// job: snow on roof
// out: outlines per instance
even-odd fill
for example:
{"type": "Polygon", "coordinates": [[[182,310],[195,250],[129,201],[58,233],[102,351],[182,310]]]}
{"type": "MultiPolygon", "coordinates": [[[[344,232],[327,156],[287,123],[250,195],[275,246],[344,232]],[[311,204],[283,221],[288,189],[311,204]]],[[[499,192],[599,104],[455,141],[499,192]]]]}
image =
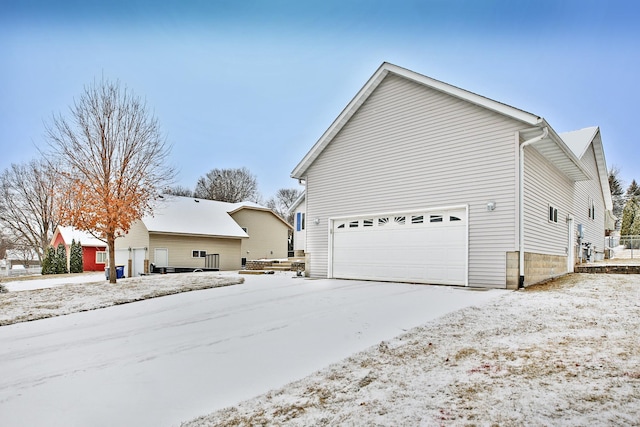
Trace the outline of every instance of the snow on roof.
{"type": "Polygon", "coordinates": [[[58,229],[66,245],[70,245],[73,240],[82,244],[82,246],[89,247],[107,247],[106,243],[93,236],[89,233],[84,231],[79,230],[71,226],[59,226],[58,229]]]}
{"type": "Polygon", "coordinates": [[[154,211],[152,216],[145,216],[142,220],[149,232],[171,233],[241,238],[248,236],[228,213],[245,206],[265,208],[252,202],[232,203],[168,195],[162,195],[154,205],[154,211]]]}
{"type": "Polygon", "coordinates": [[[598,131],[598,127],[590,127],[574,131],[561,133],[559,135],[565,143],[573,152],[578,158],[581,158],[598,131]]]}

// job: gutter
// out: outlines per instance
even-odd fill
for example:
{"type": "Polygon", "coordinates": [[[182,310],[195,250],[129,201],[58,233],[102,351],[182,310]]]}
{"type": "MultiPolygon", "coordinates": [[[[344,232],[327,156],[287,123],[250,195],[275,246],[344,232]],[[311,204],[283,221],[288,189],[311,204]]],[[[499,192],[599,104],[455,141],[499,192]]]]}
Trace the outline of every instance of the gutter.
{"type": "Polygon", "coordinates": [[[524,252],[525,248],[524,241],[524,148],[527,146],[540,141],[547,137],[549,132],[546,126],[542,129],[543,133],[520,144],[519,161],[519,276],[518,289],[524,289],[524,252]]]}

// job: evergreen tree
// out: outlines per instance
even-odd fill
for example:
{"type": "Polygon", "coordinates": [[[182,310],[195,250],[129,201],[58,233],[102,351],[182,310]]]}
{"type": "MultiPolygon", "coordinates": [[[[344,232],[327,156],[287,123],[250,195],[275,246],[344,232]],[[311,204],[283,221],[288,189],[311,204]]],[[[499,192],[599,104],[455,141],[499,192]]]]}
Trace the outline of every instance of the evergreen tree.
{"type": "Polygon", "coordinates": [[[637,183],[635,179],[631,181],[631,183],[627,189],[626,194],[626,196],[627,200],[628,200],[634,197],[640,197],[640,187],[637,183]]]}
{"type": "Polygon", "coordinates": [[[619,227],[623,209],[625,204],[625,198],[622,183],[619,177],[620,170],[616,166],[612,166],[609,172],[608,178],[609,182],[610,191],[612,196],[613,207],[612,211],[613,215],[618,218],[616,222],[616,228],[619,227]]]}
{"type": "MultiPolygon", "coordinates": [[[[623,238],[625,236],[636,235],[640,235],[640,198],[636,197],[631,197],[627,202],[623,210],[622,223],[620,233],[623,239],[621,239],[621,243],[629,247],[635,240],[623,238]]],[[[634,244],[635,249],[640,243],[636,240],[638,245],[634,244]]]]}
{"type": "Polygon", "coordinates": [[[55,274],[55,267],[54,263],[55,261],[56,253],[55,249],[50,245],[46,250],[44,258],[42,262],[42,269],[41,274],[44,275],[55,274]]]}
{"type": "Polygon", "coordinates": [[[623,210],[622,223],[620,233],[623,236],[630,235],[632,227],[634,222],[637,209],[637,202],[635,198],[632,198],[627,201],[623,210]]]}
{"type": "Polygon", "coordinates": [[[57,248],[55,258],[55,274],[63,274],[68,273],[67,262],[66,249],[64,245],[60,243],[57,248]]]}
{"type": "Polygon", "coordinates": [[[83,273],[83,266],[82,247],[80,241],[76,242],[73,239],[70,249],[70,254],[69,263],[70,267],[69,272],[72,273],[83,273]]]}

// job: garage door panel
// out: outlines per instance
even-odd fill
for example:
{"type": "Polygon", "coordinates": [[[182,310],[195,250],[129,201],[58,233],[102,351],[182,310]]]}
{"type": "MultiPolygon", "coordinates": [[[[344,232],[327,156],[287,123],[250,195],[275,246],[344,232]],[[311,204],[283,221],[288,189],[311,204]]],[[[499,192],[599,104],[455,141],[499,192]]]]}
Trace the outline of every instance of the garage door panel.
{"type": "Polygon", "coordinates": [[[467,244],[466,211],[458,209],[449,211],[388,215],[377,217],[357,217],[333,222],[332,249],[332,265],[333,277],[340,278],[400,281],[462,285],[466,285],[467,253],[467,244]]]}

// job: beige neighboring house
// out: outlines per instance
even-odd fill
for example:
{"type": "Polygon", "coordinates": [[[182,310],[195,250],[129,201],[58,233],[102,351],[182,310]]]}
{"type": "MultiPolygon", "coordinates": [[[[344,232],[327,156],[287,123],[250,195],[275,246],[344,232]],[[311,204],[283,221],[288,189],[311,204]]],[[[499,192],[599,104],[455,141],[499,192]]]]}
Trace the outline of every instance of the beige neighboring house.
{"type": "Polygon", "coordinates": [[[612,226],[612,203],[600,130],[597,126],[559,135],[542,116],[536,115],[397,66],[384,62],[294,169],[291,176],[305,185],[305,199],[297,213],[306,215],[304,234],[307,273],[312,277],[376,280],[500,288],[525,287],[573,271],[577,261],[603,257],[605,231],[612,226]]]}
{"type": "Polygon", "coordinates": [[[125,276],[130,277],[149,272],[153,268],[157,271],[163,269],[171,269],[188,271],[192,269],[233,270],[240,269],[246,259],[279,259],[287,257],[288,234],[291,227],[283,220],[269,209],[251,202],[231,203],[167,195],[163,195],[156,201],[153,215],[136,222],[124,237],[116,239],[116,265],[125,265],[125,276]]]}

